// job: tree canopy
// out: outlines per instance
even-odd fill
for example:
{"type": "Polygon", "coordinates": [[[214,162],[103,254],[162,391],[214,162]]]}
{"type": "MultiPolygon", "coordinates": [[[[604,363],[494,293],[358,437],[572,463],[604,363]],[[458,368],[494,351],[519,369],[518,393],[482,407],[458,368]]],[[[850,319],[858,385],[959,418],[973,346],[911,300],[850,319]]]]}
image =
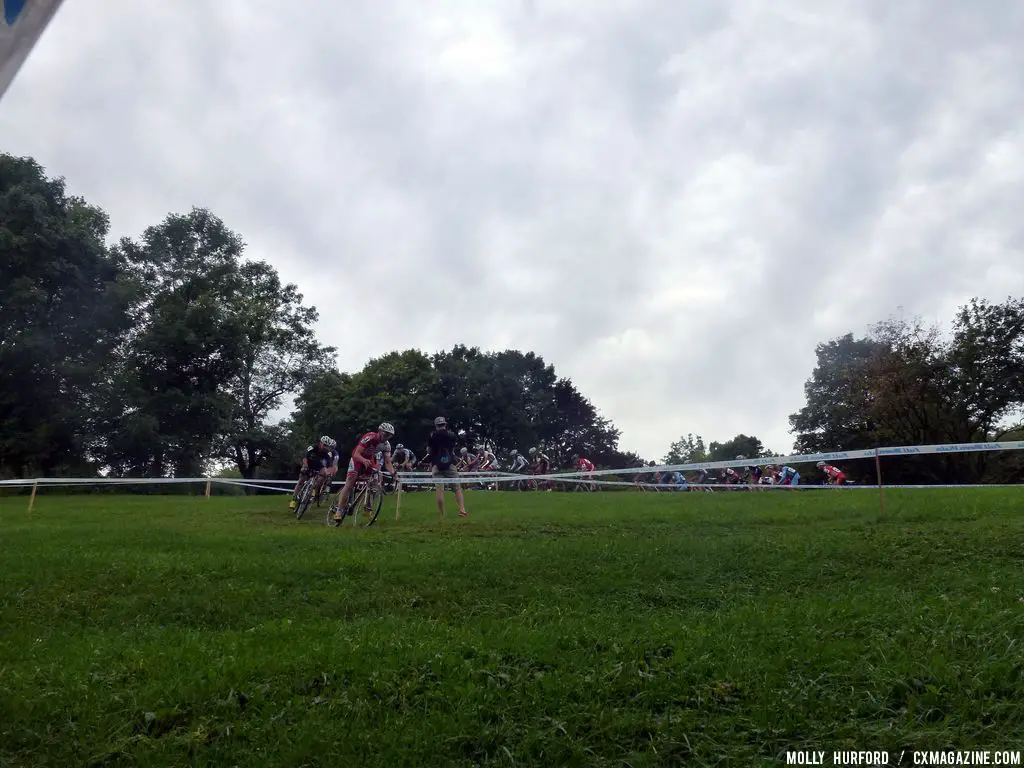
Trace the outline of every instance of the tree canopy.
{"type": "MultiPolygon", "coordinates": [[[[919,319],[891,318],[872,327],[866,338],[856,339],[850,334],[817,346],[817,364],[805,387],[807,403],[790,417],[798,451],[810,452],[860,449],[886,445],[910,445],[1001,440],[1020,428],[1024,394],[1024,301],[1011,298],[997,305],[975,297],[958,311],[950,330],[944,335],[939,327],[926,327],[919,319]]],[[[1011,457],[983,453],[927,456],[899,461],[896,479],[952,482],[973,482],[986,479],[1011,457]]]]}
{"type": "Polygon", "coordinates": [[[401,440],[422,447],[437,415],[443,413],[467,444],[486,443],[499,451],[541,446],[561,464],[577,451],[611,467],[638,465],[639,456],[618,452],[619,432],[569,380],[534,353],[515,350],[489,352],[463,346],[432,354],[411,350],[390,352],[368,362],[359,372],[338,372],[333,349],[316,340],[317,309],[306,305],[297,286],[283,283],[271,264],[244,259],[244,240],[206,208],[170,215],[137,237],[107,245],[108,218],[102,210],[66,193],[63,179],[49,179],[34,160],[2,155],[0,159],[0,247],[4,251],[0,288],[0,472],[9,475],[107,472],[116,476],[197,476],[228,463],[244,478],[291,473],[305,443],[326,432],[337,438],[343,451],[352,448],[358,435],[386,419],[398,425],[401,440]],[[290,418],[280,419],[281,405],[293,397],[297,406],[290,418]]]}
{"type": "MultiPolygon", "coordinates": [[[[619,448],[620,432],[573,383],[536,353],[512,349],[488,351],[459,344],[442,351],[403,350],[383,353],[356,371],[337,371],[334,349],[316,340],[318,311],[268,263],[246,259],[244,239],[206,208],[170,214],[137,236],[108,244],[109,220],[104,211],[67,192],[63,178],[50,178],[33,159],[0,155],[0,475],[195,476],[229,467],[243,478],[291,475],[304,446],[324,432],[337,438],[344,453],[361,434],[385,420],[395,423],[400,441],[421,452],[437,415],[444,415],[465,446],[486,444],[500,455],[537,446],[563,468],[578,453],[607,468],[642,467],[645,460],[619,448]],[[295,410],[285,419],[280,410],[291,400],[295,410]]],[[[789,417],[797,452],[812,453],[895,445],[996,440],[1024,435],[1024,300],[1012,298],[996,303],[976,297],[958,309],[949,328],[927,327],[917,319],[891,318],[877,324],[862,338],[849,333],[817,345],[817,363],[805,385],[806,403],[789,417]]],[[[980,453],[913,458],[891,463],[896,479],[964,482],[1021,480],[1024,465],[1019,457],[980,453]]],[[[755,435],[739,434],[722,443],[689,433],[671,444],[663,462],[673,464],[771,456],[755,435]]]]}

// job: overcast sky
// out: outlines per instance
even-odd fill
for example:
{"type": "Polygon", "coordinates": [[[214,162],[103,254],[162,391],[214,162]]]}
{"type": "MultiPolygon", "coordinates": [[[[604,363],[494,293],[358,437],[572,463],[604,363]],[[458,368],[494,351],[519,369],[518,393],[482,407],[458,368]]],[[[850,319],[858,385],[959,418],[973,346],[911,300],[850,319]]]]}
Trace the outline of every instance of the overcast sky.
{"type": "Polygon", "coordinates": [[[339,366],[348,371],[391,349],[417,347],[429,352],[459,344],[537,351],[622,429],[621,448],[659,459],[677,436],[692,431],[712,440],[753,433],[778,452],[790,449],[787,415],[800,407],[816,344],[898,312],[944,321],[972,294],[999,300],[1024,291],[1024,5],[1001,0],[793,0],[569,0],[272,2],[268,0],[67,0],[0,105],[0,150],[33,157],[111,215],[114,235],[136,235],[168,214],[206,205],[245,237],[249,256],[268,260],[321,311],[320,337],[340,349],[339,366]],[[379,335],[363,331],[376,313],[379,335]]]}

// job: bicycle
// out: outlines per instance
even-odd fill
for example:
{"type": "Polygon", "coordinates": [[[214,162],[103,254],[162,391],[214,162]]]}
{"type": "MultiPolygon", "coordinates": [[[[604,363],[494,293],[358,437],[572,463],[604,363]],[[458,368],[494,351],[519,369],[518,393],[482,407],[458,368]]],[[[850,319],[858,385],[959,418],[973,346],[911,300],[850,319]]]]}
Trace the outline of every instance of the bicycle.
{"type": "Polygon", "coordinates": [[[325,488],[329,490],[331,478],[327,478],[327,483],[321,482],[324,476],[318,473],[309,476],[301,487],[297,498],[296,515],[296,519],[300,520],[305,512],[314,501],[319,506],[321,500],[326,494],[325,488]]]}
{"type": "Polygon", "coordinates": [[[354,485],[348,501],[340,519],[335,519],[333,507],[328,506],[326,514],[326,521],[329,526],[340,527],[347,517],[352,516],[354,526],[370,527],[375,523],[381,511],[384,496],[394,492],[394,484],[389,480],[384,480],[379,469],[372,469],[368,478],[359,478],[354,485]],[[357,506],[362,507],[363,515],[357,514],[357,506]]]}

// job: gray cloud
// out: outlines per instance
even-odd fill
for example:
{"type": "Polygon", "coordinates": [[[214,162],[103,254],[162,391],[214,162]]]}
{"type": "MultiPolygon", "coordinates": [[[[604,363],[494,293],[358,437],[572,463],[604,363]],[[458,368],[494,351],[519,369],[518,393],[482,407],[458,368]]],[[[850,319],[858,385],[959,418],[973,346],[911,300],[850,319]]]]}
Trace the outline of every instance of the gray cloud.
{"type": "Polygon", "coordinates": [[[100,5],[67,3],[30,58],[0,108],[0,147],[33,156],[111,214],[117,234],[136,234],[169,212],[207,205],[245,236],[252,257],[269,259],[321,309],[321,337],[338,347],[346,370],[392,348],[442,349],[459,342],[495,349],[514,347],[539,351],[623,429],[623,447],[658,457],[681,432],[695,431],[712,440],[753,432],[778,451],[790,447],[786,416],[800,406],[816,343],[903,311],[943,321],[971,294],[1001,298],[1024,290],[1019,212],[1024,172],[1024,6],[940,0],[893,3],[712,2],[472,3],[356,2],[282,13],[278,3],[251,0],[194,6],[111,0],[100,5]],[[351,306],[381,306],[380,336],[351,332],[351,306]]]}

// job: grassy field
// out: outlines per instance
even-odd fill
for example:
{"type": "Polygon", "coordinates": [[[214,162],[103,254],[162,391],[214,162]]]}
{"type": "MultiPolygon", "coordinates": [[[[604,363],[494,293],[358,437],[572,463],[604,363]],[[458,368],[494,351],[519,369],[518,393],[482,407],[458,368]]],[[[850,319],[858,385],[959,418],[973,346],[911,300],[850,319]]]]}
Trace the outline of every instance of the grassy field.
{"type": "Polygon", "coordinates": [[[1019,747],[1024,743],[1024,499],[1018,490],[889,491],[883,517],[873,491],[742,494],[561,494],[469,493],[471,518],[438,520],[428,493],[407,495],[397,523],[391,497],[375,530],[327,529],[320,518],[296,523],[279,497],[223,498],[92,496],[40,496],[30,514],[24,497],[0,499],[0,765],[410,766],[415,765],[623,766],[772,764],[786,748],[1019,747]]]}

